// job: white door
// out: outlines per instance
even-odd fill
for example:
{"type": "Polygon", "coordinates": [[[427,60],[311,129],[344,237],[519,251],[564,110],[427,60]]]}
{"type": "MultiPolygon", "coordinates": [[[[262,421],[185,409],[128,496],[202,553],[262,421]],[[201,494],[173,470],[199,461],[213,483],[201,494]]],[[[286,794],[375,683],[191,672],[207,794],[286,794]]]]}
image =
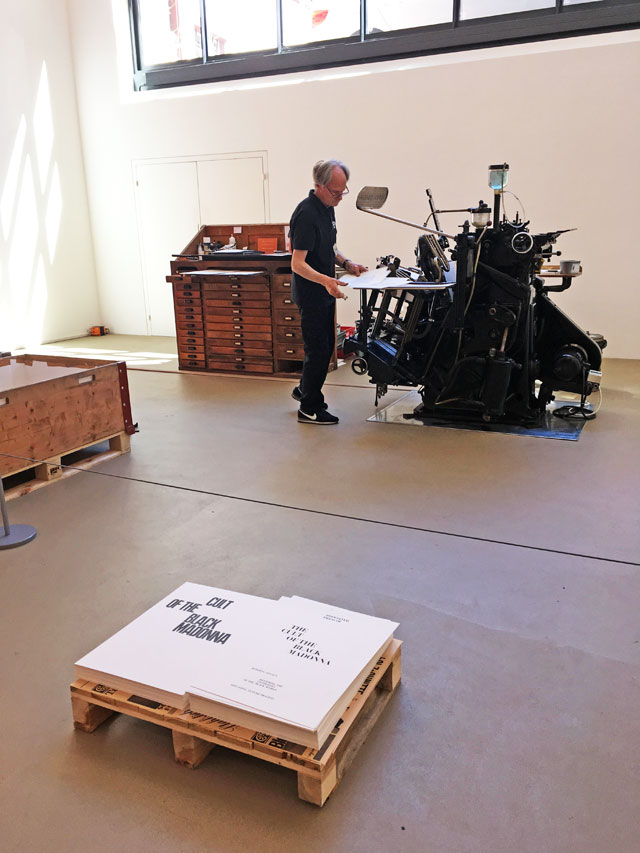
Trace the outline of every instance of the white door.
{"type": "Polygon", "coordinates": [[[136,184],[137,212],[147,313],[147,327],[149,335],[175,336],[175,325],[171,284],[166,282],[166,276],[170,274],[170,263],[173,253],[179,253],[188,243],[200,228],[196,162],[142,163],[136,166],[136,184]]]}
{"type": "Polygon", "coordinates": [[[202,225],[231,224],[258,224],[266,222],[266,169],[262,155],[253,156],[233,157],[201,160],[197,162],[201,221],[202,225]]]}
{"type": "Polygon", "coordinates": [[[268,198],[266,152],[242,154],[216,155],[205,158],[182,158],[166,161],[140,162],[134,163],[137,215],[147,317],[147,330],[150,335],[176,335],[171,286],[166,282],[172,256],[183,250],[203,224],[257,224],[267,222],[268,198]]]}

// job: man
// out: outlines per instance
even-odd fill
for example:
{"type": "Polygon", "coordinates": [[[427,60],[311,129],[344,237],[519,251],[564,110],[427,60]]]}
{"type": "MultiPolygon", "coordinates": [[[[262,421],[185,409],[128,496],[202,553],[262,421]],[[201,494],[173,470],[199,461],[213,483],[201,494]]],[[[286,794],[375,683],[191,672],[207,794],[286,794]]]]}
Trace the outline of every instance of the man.
{"type": "Polygon", "coordinates": [[[351,262],[336,247],[337,234],[334,210],[348,191],[347,184],[350,173],[348,167],[339,160],[317,161],[313,169],[314,188],[295,209],[290,222],[290,235],[292,250],[292,299],[299,307],[305,356],[300,384],[291,394],[300,404],[297,422],[327,425],[339,423],[339,418],[328,412],[322,390],[334,348],[336,328],[335,303],[337,298],[345,298],[339,287],[345,286],[334,277],[336,260],[347,272],[359,276],[367,267],[351,262]]]}

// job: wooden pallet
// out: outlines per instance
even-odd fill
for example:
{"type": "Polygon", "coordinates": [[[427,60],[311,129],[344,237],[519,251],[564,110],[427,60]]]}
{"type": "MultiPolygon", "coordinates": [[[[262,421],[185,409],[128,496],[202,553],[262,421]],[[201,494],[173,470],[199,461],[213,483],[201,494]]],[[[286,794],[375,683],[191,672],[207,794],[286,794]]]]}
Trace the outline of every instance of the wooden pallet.
{"type": "Polygon", "coordinates": [[[175,761],[191,768],[197,767],[217,744],[293,770],[297,773],[299,798],[321,807],[334,790],[385,707],[401,678],[401,641],[394,639],[386,652],[382,655],[321,748],[317,750],[224,722],[219,719],[167,706],[99,684],[78,679],[71,686],[71,699],[75,728],[90,733],[115,712],[146,720],[172,730],[175,761]]]}
{"type": "Polygon", "coordinates": [[[130,451],[130,435],[123,431],[113,435],[107,435],[100,439],[70,450],[61,455],[54,456],[40,461],[24,465],[19,472],[14,472],[2,478],[7,500],[15,499],[52,483],[57,482],[96,465],[130,451]],[[62,460],[76,453],[101,444],[105,441],[109,441],[109,450],[98,451],[73,463],[73,468],[65,468],[62,460]],[[26,482],[14,482],[20,479],[15,475],[27,471],[33,471],[35,478],[26,482]]]}

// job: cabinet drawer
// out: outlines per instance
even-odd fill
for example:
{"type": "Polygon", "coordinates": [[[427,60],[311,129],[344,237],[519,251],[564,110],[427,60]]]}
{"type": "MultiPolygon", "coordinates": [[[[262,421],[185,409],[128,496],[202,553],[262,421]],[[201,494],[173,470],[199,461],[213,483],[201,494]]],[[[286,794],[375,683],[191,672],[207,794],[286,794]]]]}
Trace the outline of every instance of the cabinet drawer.
{"type": "Polygon", "coordinates": [[[189,334],[197,333],[202,335],[203,329],[203,325],[201,320],[191,319],[193,320],[186,320],[176,317],[176,325],[178,336],[182,333],[189,334]]]}
{"type": "Polygon", "coordinates": [[[239,294],[235,297],[211,299],[207,297],[204,301],[205,310],[209,311],[212,308],[229,307],[259,308],[269,313],[269,297],[267,293],[264,299],[256,298],[252,298],[246,293],[241,295],[239,294]]]}
{"type": "Polygon", "coordinates": [[[276,338],[279,343],[291,345],[292,344],[302,344],[303,340],[301,328],[293,325],[295,324],[291,324],[283,327],[279,327],[275,330],[276,338]]]}
{"type": "Polygon", "coordinates": [[[300,327],[301,321],[299,312],[295,304],[292,308],[275,310],[273,315],[274,319],[274,327],[290,326],[292,325],[300,327]]]}
{"type": "Polygon", "coordinates": [[[174,292],[177,297],[181,297],[190,296],[195,294],[198,298],[200,296],[201,286],[199,283],[193,283],[189,281],[174,283],[174,292]]]}
{"type": "MultiPolygon", "coordinates": [[[[248,272],[240,274],[236,274],[232,271],[220,270],[206,272],[208,273],[200,277],[199,281],[207,288],[219,285],[255,285],[260,284],[269,286],[269,276],[262,271],[248,272]]],[[[194,273],[191,275],[195,276],[198,274],[194,273]]]]}
{"type": "Polygon", "coordinates": [[[214,358],[209,358],[206,366],[210,369],[232,372],[259,373],[273,373],[273,365],[272,360],[267,360],[248,357],[232,356],[226,357],[230,360],[225,360],[221,356],[214,358]]]}
{"type": "Polygon", "coordinates": [[[215,358],[218,356],[236,355],[255,356],[271,359],[272,353],[271,344],[257,341],[255,342],[233,342],[229,341],[223,342],[213,342],[207,341],[207,355],[211,358],[215,358]]]}
{"type": "Polygon", "coordinates": [[[279,275],[271,275],[272,289],[274,294],[291,293],[291,275],[279,275]]]}
{"type": "Polygon", "coordinates": [[[251,318],[260,318],[270,324],[271,320],[269,309],[257,308],[212,306],[207,308],[206,314],[208,318],[221,317],[229,319],[240,318],[246,319],[251,318]]]}
{"type": "Polygon", "coordinates": [[[227,319],[219,317],[207,318],[206,329],[209,332],[231,331],[232,332],[252,332],[258,334],[269,334],[271,337],[271,325],[260,318],[248,318],[246,321],[241,318],[227,319]]]}
{"type": "Polygon", "coordinates": [[[206,360],[204,355],[196,357],[189,356],[179,357],[179,367],[184,368],[205,369],[206,365],[206,360]]]}
{"type": "Polygon", "coordinates": [[[186,344],[199,344],[203,343],[204,339],[204,335],[203,331],[198,334],[191,334],[178,331],[177,336],[177,340],[179,345],[186,344]]]}
{"type": "Polygon", "coordinates": [[[275,347],[276,357],[282,359],[302,360],[305,356],[303,344],[285,344],[278,342],[275,347]]]}
{"type": "Polygon", "coordinates": [[[195,346],[204,346],[204,334],[198,335],[178,335],[178,347],[195,346]]]}
{"type": "Polygon", "coordinates": [[[187,344],[179,342],[178,347],[178,352],[179,358],[186,357],[203,357],[205,352],[204,341],[200,344],[187,344]]]}
{"type": "Polygon", "coordinates": [[[180,308],[195,307],[201,307],[201,301],[199,293],[196,298],[195,296],[192,297],[186,296],[182,297],[180,296],[176,296],[175,301],[176,305],[180,308]]]}
{"type": "Polygon", "coordinates": [[[175,314],[177,323],[190,322],[202,322],[202,310],[200,307],[194,308],[189,308],[181,307],[176,309],[175,314]]]}
{"type": "Polygon", "coordinates": [[[269,293],[269,282],[258,280],[223,282],[217,281],[203,283],[202,288],[203,295],[210,296],[214,294],[249,293],[269,293]]]}
{"type": "Polygon", "coordinates": [[[214,340],[214,339],[223,340],[249,340],[270,342],[272,338],[271,332],[263,331],[263,327],[258,327],[259,331],[255,331],[249,327],[243,330],[227,329],[211,329],[207,325],[207,339],[214,340]]]}
{"type": "Polygon", "coordinates": [[[272,294],[274,310],[290,308],[289,307],[297,312],[297,307],[293,302],[290,295],[282,292],[275,292],[272,294]]]}

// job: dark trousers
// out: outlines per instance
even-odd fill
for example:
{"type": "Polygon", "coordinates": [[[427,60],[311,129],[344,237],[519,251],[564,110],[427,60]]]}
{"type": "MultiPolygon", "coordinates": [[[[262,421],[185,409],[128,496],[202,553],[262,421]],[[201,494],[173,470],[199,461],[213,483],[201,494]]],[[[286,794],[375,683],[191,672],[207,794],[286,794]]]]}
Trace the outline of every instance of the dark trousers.
{"type": "Polygon", "coordinates": [[[335,302],[328,305],[308,307],[299,307],[305,356],[300,386],[302,397],[300,408],[310,414],[319,413],[324,403],[322,389],[334,350],[336,333],[335,302]]]}

